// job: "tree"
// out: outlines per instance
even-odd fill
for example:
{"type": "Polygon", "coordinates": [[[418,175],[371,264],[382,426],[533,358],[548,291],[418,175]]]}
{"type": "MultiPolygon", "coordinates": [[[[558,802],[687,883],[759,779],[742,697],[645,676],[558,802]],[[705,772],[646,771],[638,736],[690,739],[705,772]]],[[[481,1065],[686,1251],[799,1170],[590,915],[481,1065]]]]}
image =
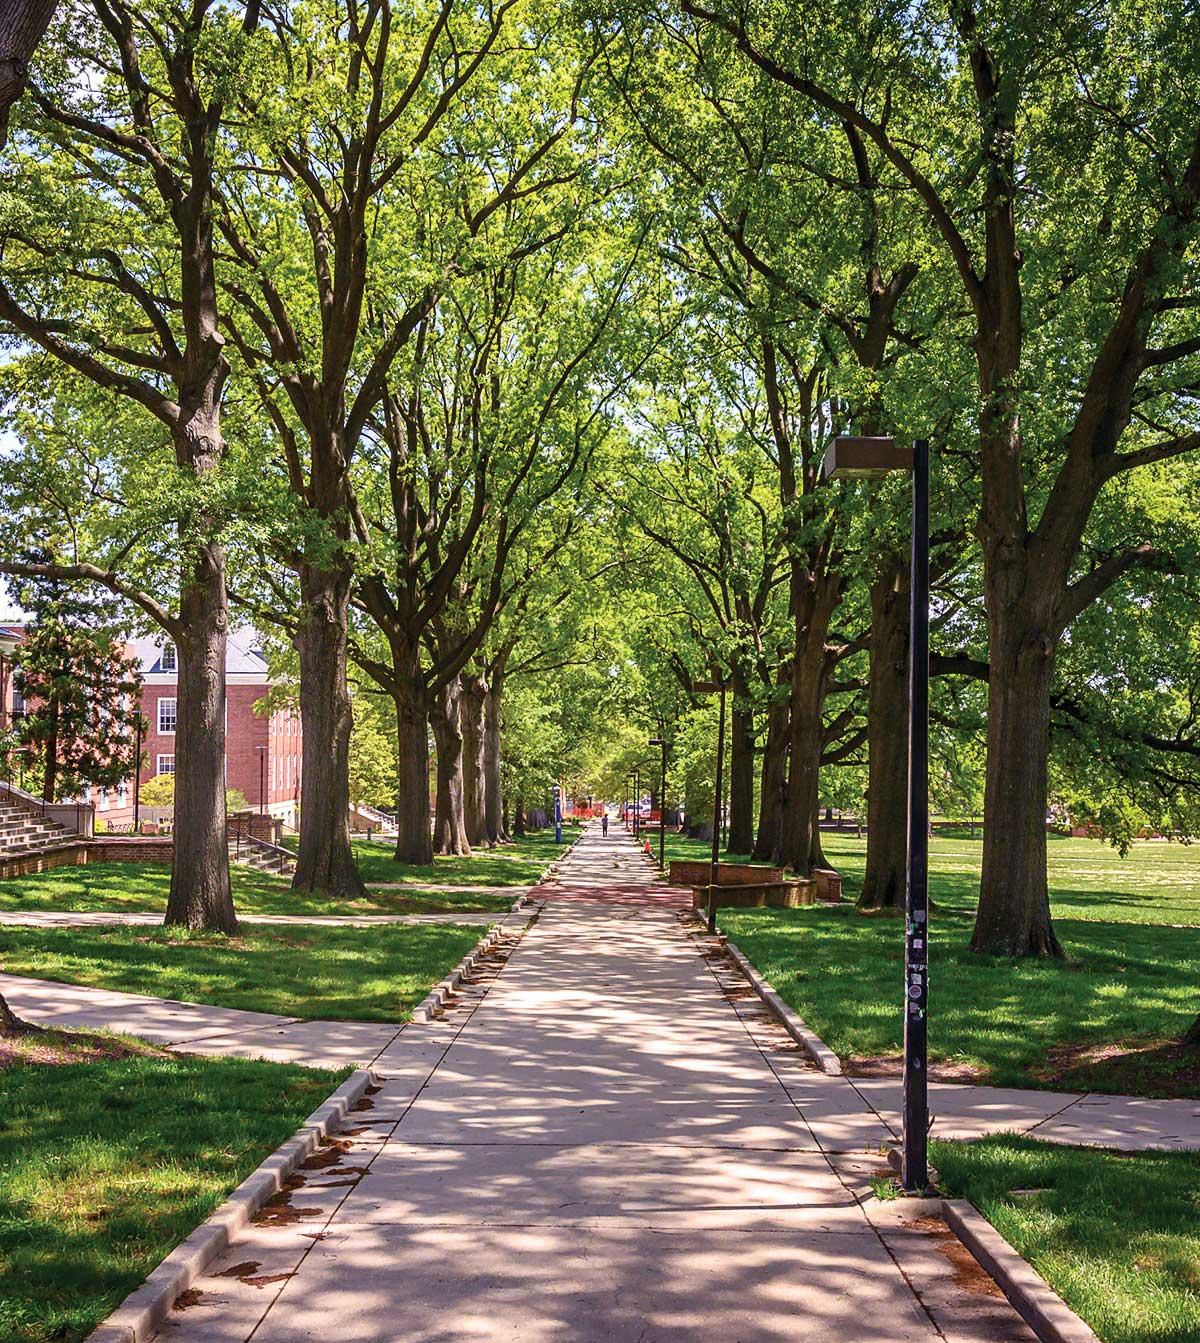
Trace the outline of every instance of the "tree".
{"type": "MultiPolygon", "coordinates": [[[[641,357],[639,343],[622,339],[625,313],[637,313],[629,278],[638,251],[609,247],[609,235],[581,213],[579,198],[558,188],[579,178],[583,168],[564,145],[565,163],[546,162],[542,192],[530,182],[528,207],[506,202],[482,227],[500,245],[497,260],[421,322],[406,375],[394,377],[380,414],[371,422],[375,447],[363,464],[377,467],[357,488],[354,519],[368,552],[359,563],[359,607],[375,623],[386,651],[381,657],[358,648],[355,660],[396,702],[400,780],[397,861],[432,862],[428,785],[428,728],[431,711],[443,775],[461,750],[462,676],[480,655],[495,621],[549,562],[570,532],[589,461],[608,430],[610,405],[641,357]]],[[[464,807],[462,835],[441,833],[442,843],[467,844],[464,807]]],[[[443,797],[448,799],[453,778],[438,778],[443,797]]],[[[603,192],[585,200],[598,211],[603,192]]]]}
{"type": "MultiPolygon", "coordinates": [[[[219,327],[212,221],[216,134],[259,11],[254,4],[241,16],[205,3],[181,7],[167,0],[137,10],[105,0],[84,25],[75,10],[56,29],[22,133],[19,150],[9,149],[17,171],[14,207],[6,212],[0,322],[22,356],[37,348],[111,399],[138,405],[167,436],[183,490],[179,527],[177,608],[131,582],[122,569],[130,541],[99,563],[81,552],[43,567],[5,563],[6,572],[103,585],[140,607],[177,646],[179,659],[179,726],[176,749],[182,783],[166,922],[197,928],[236,930],[229,877],[223,799],[225,642],[228,619],[220,513],[212,486],[226,455],[219,414],[228,368],[219,327]]],[[[156,442],[149,463],[162,452],[156,442]]]]}
{"type": "Polygon", "coordinates": [[[112,789],[137,770],[137,728],[140,717],[140,681],[136,660],[126,655],[120,631],[111,623],[115,614],[112,604],[90,601],[59,580],[30,580],[17,586],[16,597],[31,618],[13,680],[25,699],[26,711],[18,726],[19,741],[42,758],[43,798],[50,802],[78,796],[86,788],[112,789]]]}
{"type": "Polygon", "coordinates": [[[792,12],[780,23],[764,6],[751,21],[684,0],[685,9],[726,32],[753,65],[818,110],[849,125],[881,154],[891,181],[915,197],[941,247],[961,301],[976,367],[981,504],[976,528],[983,550],[990,665],[985,839],[974,949],[1015,956],[1059,954],[1047,896],[1045,818],[1053,671],[1064,635],[1077,618],[1130,569],[1157,563],[1154,548],[1139,544],[1098,552],[1087,540],[1097,500],[1129,472],[1200,448],[1189,407],[1200,343],[1187,323],[1195,302],[1195,239],[1200,221],[1200,122],[1192,94],[1200,62],[1187,5],[1116,5],[1102,25],[1067,7],[1028,6],[981,13],[971,1],[896,11],[882,32],[846,26],[844,43],[833,48],[809,11],[792,12]],[[834,57],[828,64],[812,61],[813,41],[834,57]]]}
{"type": "MultiPolygon", "coordinates": [[[[473,8],[439,0],[398,9],[384,0],[345,0],[329,9],[302,6],[299,27],[292,12],[263,11],[270,39],[255,86],[245,88],[246,112],[221,189],[217,222],[232,261],[220,279],[231,300],[227,331],[243,358],[273,429],[292,498],[314,521],[286,557],[298,574],[302,605],[294,624],[304,734],[304,799],[295,887],[351,894],[364,890],[350,853],[346,814],[351,709],[346,679],[350,597],[354,582],[353,471],[357,455],[392,388],[396,363],[454,280],[487,273],[510,205],[571,181],[580,165],[555,162],[554,151],[572,140],[575,62],[559,41],[560,63],[544,69],[528,56],[553,16],[550,10],[506,0],[473,8]]],[[[402,714],[415,742],[426,725],[402,714]]]]}
{"type": "MultiPolygon", "coordinates": [[[[833,671],[854,646],[830,632],[855,568],[845,543],[847,522],[855,512],[886,513],[894,507],[895,492],[886,489],[863,500],[824,490],[819,473],[826,440],[838,432],[878,433],[896,423],[887,388],[901,358],[919,348],[921,337],[901,315],[921,268],[905,247],[906,218],[880,183],[880,157],[850,123],[820,121],[782,97],[771,78],[737,60],[715,32],[669,15],[648,20],[666,39],[646,53],[642,42],[628,42],[627,65],[615,73],[631,119],[662,165],[671,230],[663,249],[713,317],[726,324],[758,386],[765,412],[747,427],[776,471],[794,635],[784,656],[773,648],[774,670],[759,701],[768,714],[756,855],[807,871],[820,846],[815,821],[820,766],[830,747],[823,715],[833,671]],[[836,230],[827,227],[830,199],[847,190],[836,230]]],[[[888,751],[905,724],[892,703],[878,697],[869,707],[877,777],[872,794],[905,796],[904,747],[888,751]]],[[[747,837],[743,815],[752,777],[745,691],[736,689],[732,760],[737,838],[747,837]]],[[[885,824],[895,809],[881,809],[874,832],[875,855],[889,854],[892,868],[903,865],[904,828],[885,824]]],[[[862,636],[886,648],[908,621],[905,603],[878,601],[879,627],[862,636]]],[[[892,590],[905,572],[904,548],[885,554],[872,578],[883,593],[892,590]]],[[[848,720],[834,717],[834,736],[839,738],[848,720]]]]}

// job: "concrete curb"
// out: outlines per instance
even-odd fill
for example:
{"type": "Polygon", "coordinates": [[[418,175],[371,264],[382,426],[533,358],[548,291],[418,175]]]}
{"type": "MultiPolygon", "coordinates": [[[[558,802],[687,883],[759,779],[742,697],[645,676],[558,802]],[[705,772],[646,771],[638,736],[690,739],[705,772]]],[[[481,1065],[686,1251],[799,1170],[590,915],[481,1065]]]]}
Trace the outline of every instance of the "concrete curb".
{"type": "Polygon", "coordinates": [[[1096,1334],[1054,1291],[1036,1271],[1007,1241],[968,1200],[946,1199],[941,1201],[943,1218],[963,1244],[996,1281],[1011,1304],[1043,1343],[1101,1343],[1096,1334]]]}
{"type": "Polygon", "coordinates": [[[436,984],[413,1010],[411,1023],[426,1024],[438,1018],[444,1010],[449,999],[465,977],[475,969],[477,960],[495,947],[506,930],[512,930],[507,921],[514,916],[528,915],[516,932],[519,940],[540,913],[540,907],[530,908],[521,904],[529,898],[523,894],[514,904],[508,915],[503,916],[443,980],[436,984]]]}
{"type": "Polygon", "coordinates": [[[87,1338],[84,1343],[146,1343],[162,1325],[179,1295],[193,1283],[271,1197],[275,1195],[298,1166],[311,1155],[376,1080],[370,1069],[360,1069],[338,1087],[295,1133],[246,1178],[212,1214],[161,1261],[142,1283],[87,1338]]]}
{"type": "Polygon", "coordinates": [[[725,944],[727,950],[758,996],[780,1021],[784,1028],[806,1051],[823,1073],[842,1076],[841,1060],[803,1021],[786,1003],[733,942],[727,940],[725,944]]]}

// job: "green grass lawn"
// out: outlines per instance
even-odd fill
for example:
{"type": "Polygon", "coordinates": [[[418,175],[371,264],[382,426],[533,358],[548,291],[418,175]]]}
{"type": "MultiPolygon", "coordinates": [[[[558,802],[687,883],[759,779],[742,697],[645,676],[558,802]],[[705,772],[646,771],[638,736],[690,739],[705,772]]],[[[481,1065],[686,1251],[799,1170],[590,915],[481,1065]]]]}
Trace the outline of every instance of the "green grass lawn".
{"type": "Polygon", "coordinates": [[[480,940],[482,928],[453,925],[384,926],[368,929],[332,927],[294,928],[244,925],[239,937],[187,933],[155,927],[0,928],[0,966],[10,973],[179,1000],[300,1017],[393,1022],[407,1019],[414,1005],[480,940]]]}
{"type": "MultiPolygon", "coordinates": [[[[1056,928],[1070,959],[1062,964],[972,956],[967,949],[978,886],[981,842],[968,836],[937,836],[931,842],[930,891],[936,907],[931,925],[931,1050],[941,1074],[1002,1084],[1171,1096],[1200,1094],[1200,1062],[1173,1045],[1200,1007],[1200,847],[1154,842],[1139,842],[1125,858],[1101,841],[1049,836],[1048,878],[1056,928]]],[[[867,845],[850,834],[823,832],[825,855],[843,874],[846,903],[839,908],[723,911],[719,921],[763,973],[839,1055],[865,1069],[897,1055],[903,1023],[897,1007],[902,966],[903,930],[897,918],[859,916],[852,907],[861,885],[867,845]]],[[[667,856],[693,859],[707,856],[707,844],[671,835],[667,856]]]]}
{"type": "MultiPolygon", "coordinates": [[[[930,1057],[957,1065],[963,1074],[992,1084],[1134,1092],[1149,1095],[1194,1094],[1200,1066],[1188,1073],[1164,1042],[1179,1038],[1200,1005],[1200,940],[1195,931],[1136,924],[1111,924],[1058,918],[1057,931],[1071,959],[1065,963],[980,957],[966,950],[972,922],[965,913],[943,913],[932,920],[930,950],[930,1057]],[[1106,1053],[1116,1041],[1135,1046],[1134,1052],[1106,1053]]],[[[718,922],[780,993],[841,1058],[859,1061],[895,1055],[901,1047],[902,922],[896,918],[865,917],[848,905],[787,910],[723,910],[718,922]]]]}
{"type": "MultiPolygon", "coordinates": [[[[170,868],[158,863],[98,863],[52,869],[45,872],[0,880],[0,910],[14,912],[26,910],[164,912],[169,888],[170,868]]],[[[429,892],[419,889],[369,892],[365,898],[333,900],[324,896],[291,891],[289,881],[234,865],[230,866],[235,905],[242,914],[313,916],[385,915],[439,912],[489,912],[509,909],[513,895],[482,892],[429,892]]]]}
{"type": "Polygon", "coordinates": [[[578,832],[567,828],[562,846],[555,843],[553,830],[542,830],[493,850],[479,849],[468,856],[436,856],[433,865],[421,866],[397,863],[393,857],[394,844],[386,839],[354,839],[352,845],[359,871],[367,883],[401,883],[417,886],[427,886],[439,884],[479,886],[517,886],[535,883],[546,867],[563,853],[578,832]]]}
{"type": "Polygon", "coordinates": [[[946,1193],[968,1197],[1106,1343],[1192,1343],[1200,1337],[1200,1153],[1150,1153],[1134,1155],[1062,1146],[1006,1135],[968,1144],[934,1143],[931,1151],[946,1193]],[[1013,1190],[1038,1190],[1034,1195],[1013,1195],[1013,1190]]]}
{"type": "Polygon", "coordinates": [[[9,1066],[0,1068],[0,1337],[7,1343],[75,1343],[86,1335],[279,1144],[284,1141],[346,1075],[263,1062],[167,1056],[142,1043],[53,1032],[22,1046],[32,1057],[53,1055],[51,1062],[30,1062],[7,1051],[9,1066]]]}
{"type": "MultiPolygon", "coordinates": [[[[1048,841],[1048,879],[1053,913],[1058,917],[1124,923],[1200,925],[1200,846],[1156,841],[1137,842],[1125,858],[1103,841],[1049,836],[1048,841]]],[[[930,897],[945,909],[973,910],[977,902],[982,845],[980,839],[936,837],[930,843],[930,897]]],[[[850,901],[858,899],[866,854],[866,841],[848,833],[822,832],[822,844],[827,858],[843,876],[843,896],[850,901]]],[[[707,859],[709,848],[705,842],[668,835],[667,858],[707,859]]]]}

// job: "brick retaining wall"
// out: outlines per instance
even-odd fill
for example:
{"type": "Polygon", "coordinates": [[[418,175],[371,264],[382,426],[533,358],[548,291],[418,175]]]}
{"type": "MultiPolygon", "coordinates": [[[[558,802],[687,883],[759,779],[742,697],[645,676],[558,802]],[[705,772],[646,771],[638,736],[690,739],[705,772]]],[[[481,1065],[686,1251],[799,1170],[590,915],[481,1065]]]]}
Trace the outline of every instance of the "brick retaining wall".
{"type": "Polygon", "coordinates": [[[65,866],[78,866],[93,862],[171,862],[174,842],[168,837],[113,837],[83,840],[45,852],[33,852],[0,859],[0,879],[33,874],[65,866]]]}

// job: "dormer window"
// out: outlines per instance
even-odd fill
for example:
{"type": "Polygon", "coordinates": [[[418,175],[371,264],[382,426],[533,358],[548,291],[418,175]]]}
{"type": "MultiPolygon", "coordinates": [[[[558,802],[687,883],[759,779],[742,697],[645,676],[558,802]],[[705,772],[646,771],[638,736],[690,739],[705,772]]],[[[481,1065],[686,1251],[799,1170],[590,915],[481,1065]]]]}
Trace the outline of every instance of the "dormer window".
{"type": "Polygon", "coordinates": [[[161,671],[166,672],[177,672],[177,657],[176,648],[173,643],[166,643],[161,650],[160,667],[161,671]]]}

